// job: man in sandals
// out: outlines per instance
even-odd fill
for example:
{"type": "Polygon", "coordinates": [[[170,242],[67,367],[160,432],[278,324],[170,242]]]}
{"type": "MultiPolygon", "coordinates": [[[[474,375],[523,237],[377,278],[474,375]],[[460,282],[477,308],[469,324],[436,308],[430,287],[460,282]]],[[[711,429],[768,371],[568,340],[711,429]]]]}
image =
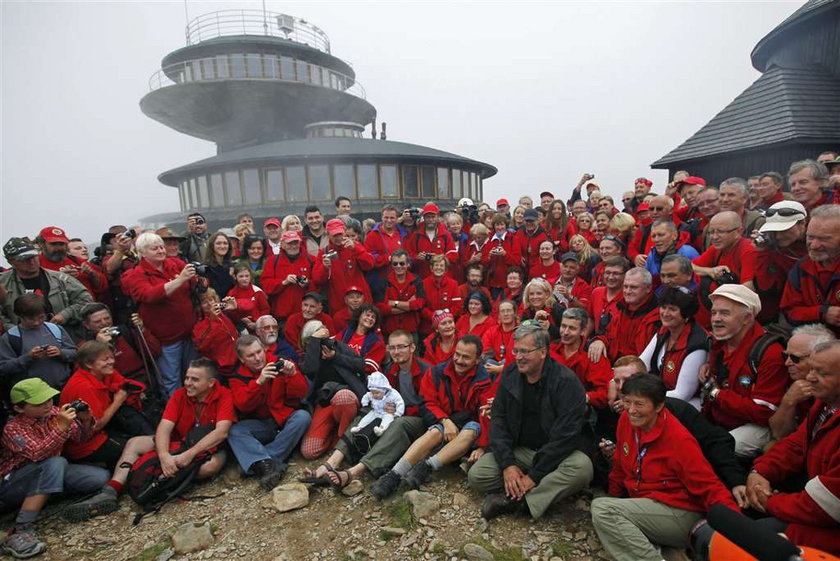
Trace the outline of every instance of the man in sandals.
{"type": "MultiPolygon", "coordinates": [[[[348,431],[339,441],[334,452],[315,470],[305,470],[301,482],[319,485],[332,485],[343,488],[367,470],[375,477],[380,477],[392,467],[413,442],[424,434],[426,425],[421,416],[420,381],[430,368],[428,364],[415,356],[416,348],[413,336],[405,330],[396,330],[389,335],[387,348],[391,361],[386,373],[391,386],[397,389],[405,402],[405,414],[395,419],[388,428],[367,451],[363,445],[365,441],[348,431]],[[337,470],[345,460],[354,465],[346,470],[337,470]]],[[[360,415],[350,428],[358,424],[360,415]]]]}

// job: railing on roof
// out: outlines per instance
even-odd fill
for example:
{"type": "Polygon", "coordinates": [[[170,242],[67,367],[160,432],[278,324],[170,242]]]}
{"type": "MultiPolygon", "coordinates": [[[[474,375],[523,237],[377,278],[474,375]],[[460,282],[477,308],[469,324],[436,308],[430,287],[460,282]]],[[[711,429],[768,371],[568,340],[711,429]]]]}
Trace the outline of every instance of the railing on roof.
{"type": "Polygon", "coordinates": [[[223,10],[198,16],[188,23],[185,32],[187,45],[191,45],[210,39],[226,36],[249,35],[257,35],[282,38],[291,41],[304,44],[330,54],[330,44],[328,36],[323,30],[301,18],[279,13],[256,10],[223,10]]]}
{"type": "Polygon", "coordinates": [[[149,81],[150,91],[185,83],[234,80],[239,79],[303,83],[344,92],[366,100],[366,90],[352,77],[329,68],[284,56],[256,53],[233,53],[185,61],[166,66],[152,75],[149,81]]]}

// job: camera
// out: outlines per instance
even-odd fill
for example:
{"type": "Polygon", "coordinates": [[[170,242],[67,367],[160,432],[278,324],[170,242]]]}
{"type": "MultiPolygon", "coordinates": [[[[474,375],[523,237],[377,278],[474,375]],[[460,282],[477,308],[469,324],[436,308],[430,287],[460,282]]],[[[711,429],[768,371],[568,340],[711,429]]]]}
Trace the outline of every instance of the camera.
{"type": "Polygon", "coordinates": [[[295,278],[296,282],[301,285],[305,285],[308,283],[308,279],[306,276],[302,275],[296,275],[295,278]]]}
{"type": "Polygon", "coordinates": [[[325,339],[321,341],[321,346],[325,348],[330,350],[335,351],[337,347],[337,343],[336,340],[332,339],[325,339]]]}
{"type": "Polygon", "coordinates": [[[285,365],[287,361],[284,359],[280,358],[275,362],[273,363],[278,373],[280,373],[284,371],[285,365]]]}
{"type": "Polygon", "coordinates": [[[136,231],[132,229],[128,229],[122,234],[124,238],[133,239],[136,237],[136,231]]]}
{"type": "Polygon", "coordinates": [[[427,260],[431,260],[434,256],[434,254],[430,253],[427,252],[425,255],[425,259],[427,260]]]}
{"type": "Polygon", "coordinates": [[[207,265],[199,262],[193,261],[188,264],[193,266],[195,270],[197,275],[205,277],[207,276],[207,265]]]}
{"type": "Polygon", "coordinates": [[[199,216],[196,216],[194,220],[194,224],[199,225],[205,224],[207,222],[206,221],[203,217],[199,216]]]}
{"type": "Polygon", "coordinates": [[[716,281],[718,285],[729,284],[738,284],[739,280],[737,275],[731,272],[726,272],[717,277],[716,281]]]}
{"type": "Polygon", "coordinates": [[[478,209],[475,204],[462,204],[459,208],[461,212],[463,220],[471,224],[475,224],[479,222],[479,218],[478,209]]]}
{"type": "Polygon", "coordinates": [[[143,388],[144,387],[132,381],[127,381],[123,383],[122,388],[125,391],[130,394],[136,394],[142,392],[143,388]]]}
{"type": "Polygon", "coordinates": [[[78,413],[87,411],[91,408],[86,402],[80,399],[77,399],[72,402],[68,406],[73,409],[78,413]]]}
{"type": "Polygon", "coordinates": [[[762,245],[766,244],[768,240],[767,237],[763,234],[759,232],[759,233],[755,235],[754,240],[754,244],[757,245],[762,245]]]}
{"type": "Polygon", "coordinates": [[[118,327],[109,327],[107,333],[113,338],[120,336],[122,334],[120,328],[118,327]]]}
{"type": "Polygon", "coordinates": [[[338,252],[334,250],[332,250],[325,253],[324,256],[331,260],[335,260],[338,256],[338,252]]]}
{"type": "Polygon", "coordinates": [[[709,398],[712,391],[716,386],[712,378],[708,378],[702,385],[700,390],[700,394],[701,402],[706,402],[709,398]]]}
{"type": "Polygon", "coordinates": [[[417,208],[409,208],[408,211],[409,216],[416,221],[419,217],[421,213],[421,209],[417,208]]]}

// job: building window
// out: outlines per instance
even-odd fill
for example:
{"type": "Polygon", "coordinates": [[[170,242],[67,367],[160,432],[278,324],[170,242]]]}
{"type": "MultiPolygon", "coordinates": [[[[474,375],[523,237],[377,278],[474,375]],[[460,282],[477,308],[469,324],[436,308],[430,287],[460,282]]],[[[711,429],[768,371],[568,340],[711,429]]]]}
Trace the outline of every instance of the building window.
{"type": "Polygon", "coordinates": [[[245,59],[243,54],[231,54],[230,57],[231,69],[231,73],[233,78],[246,78],[245,59]]]}
{"type": "Polygon", "coordinates": [[[267,201],[285,201],[285,189],[283,173],[283,169],[270,169],[266,171],[266,183],[267,201]]]}
{"type": "Polygon", "coordinates": [[[201,60],[203,80],[212,79],[216,77],[214,66],[214,58],[205,58],[201,60]]]}
{"type": "Polygon", "coordinates": [[[228,59],[227,55],[216,55],[216,70],[218,78],[228,78],[229,76],[228,59]]]}
{"type": "Polygon", "coordinates": [[[287,201],[303,201],[308,200],[305,168],[302,166],[291,166],[286,168],[285,167],[286,175],[287,197],[287,201]]]}
{"type": "Polygon", "coordinates": [[[189,208],[198,208],[197,187],[197,179],[193,178],[189,180],[189,185],[188,200],[189,208]]]}
{"type": "Polygon", "coordinates": [[[407,198],[418,198],[420,195],[418,181],[418,166],[414,165],[402,165],[402,174],[403,196],[407,198]]]}
{"type": "Polygon", "coordinates": [[[435,183],[436,177],[435,168],[431,166],[424,166],[421,168],[422,188],[422,197],[427,200],[436,199],[436,188],[435,183]]]}
{"type": "Polygon", "coordinates": [[[200,61],[196,60],[197,61],[191,61],[190,64],[192,68],[192,80],[198,81],[202,79],[201,68],[200,61]]]}
{"type": "Polygon", "coordinates": [[[460,170],[452,169],[452,198],[459,199],[463,197],[462,184],[461,179],[462,179],[460,170]]]}
{"type": "Polygon", "coordinates": [[[380,180],[383,198],[397,198],[399,195],[398,184],[397,165],[380,165],[380,180]]]}
{"type": "Polygon", "coordinates": [[[379,192],[377,184],[376,166],[371,164],[361,164],[357,166],[357,181],[359,198],[379,198],[379,192]]]}
{"type": "Polygon", "coordinates": [[[260,54],[256,53],[248,53],[246,56],[246,61],[247,73],[249,77],[261,78],[265,76],[262,67],[262,58],[260,54]]]}
{"type": "Polygon", "coordinates": [[[291,57],[285,56],[281,56],[280,62],[281,74],[282,79],[287,80],[295,80],[295,70],[294,61],[291,57]]]}
{"type": "Polygon", "coordinates": [[[309,81],[308,72],[308,64],[304,61],[300,60],[296,60],[296,81],[307,82],[309,81]]]}
{"type": "Polygon", "coordinates": [[[275,55],[264,55],[263,59],[265,68],[265,77],[269,78],[274,79],[280,78],[280,63],[278,57],[275,55]]]}
{"type": "Polygon", "coordinates": [[[213,208],[221,208],[225,206],[224,187],[221,174],[212,174],[210,177],[210,188],[211,192],[210,205],[213,208]]]}
{"type": "Polygon", "coordinates": [[[198,177],[197,195],[198,208],[209,208],[209,195],[207,181],[207,177],[202,175],[198,177]]]}
{"type": "Polygon", "coordinates": [[[244,189],[245,201],[245,205],[255,205],[263,203],[261,194],[259,170],[251,168],[243,170],[244,189]]]}
{"type": "Polygon", "coordinates": [[[227,201],[227,206],[242,206],[242,196],[239,172],[238,170],[236,171],[229,171],[225,173],[225,178],[227,201]]]}
{"type": "Polygon", "coordinates": [[[438,197],[443,199],[451,197],[449,175],[449,170],[446,168],[437,168],[437,187],[438,197]]]}
{"type": "Polygon", "coordinates": [[[352,164],[346,165],[333,165],[333,176],[334,190],[336,195],[343,195],[354,199],[356,191],[354,177],[354,168],[352,164]]]}
{"type": "Polygon", "coordinates": [[[309,193],[312,200],[320,201],[333,200],[332,190],[330,183],[329,168],[327,165],[320,165],[316,166],[309,166],[309,193]]]}

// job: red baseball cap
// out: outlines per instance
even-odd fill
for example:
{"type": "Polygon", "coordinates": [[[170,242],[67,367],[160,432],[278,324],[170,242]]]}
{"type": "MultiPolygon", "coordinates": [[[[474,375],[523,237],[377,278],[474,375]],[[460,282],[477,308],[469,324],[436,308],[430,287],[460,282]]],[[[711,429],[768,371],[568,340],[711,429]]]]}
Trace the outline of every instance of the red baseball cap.
{"type": "Polygon", "coordinates": [[[301,237],[300,232],[292,230],[287,230],[282,234],[281,238],[281,242],[287,242],[301,241],[301,237]]]}
{"type": "Polygon", "coordinates": [[[650,208],[648,203],[642,203],[637,207],[636,212],[650,211],[650,208]]]}
{"type": "Polygon", "coordinates": [[[424,206],[421,213],[423,215],[432,213],[435,214],[439,214],[439,208],[436,204],[432,202],[427,202],[424,206]]]}
{"type": "Polygon", "coordinates": [[[333,218],[327,222],[326,227],[327,235],[332,236],[338,234],[343,234],[346,230],[345,224],[342,220],[337,218],[333,218]]]}
{"type": "Polygon", "coordinates": [[[279,228],[281,227],[281,223],[279,219],[275,217],[265,219],[264,226],[265,227],[272,225],[275,226],[279,228]]]}
{"type": "Polygon", "coordinates": [[[350,293],[353,292],[358,292],[363,294],[363,292],[359,287],[355,285],[350,285],[345,291],[345,295],[350,293]]]}
{"type": "Polygon", "coordinates": [[[497,208],[500,206],[505,205],[510,206],[509,201],[505,198],[501,198],[496,201],[496,206],[497,208]]]}
{"type": "Polygon", "coordinates": [[[683,179],[680,183],[691,184],[696,185],[700,185],[705,187],[707,184],[705,180],[701,177],[694,176],[690,176],[683,179]]]}
{"type": "Polygon", "coordinates": [[[42,229],[39,233],[39,237],[48,243],[69,243],[69,240],[65,233],[62,229],[55,226],[49,226],[42,229]]]}

